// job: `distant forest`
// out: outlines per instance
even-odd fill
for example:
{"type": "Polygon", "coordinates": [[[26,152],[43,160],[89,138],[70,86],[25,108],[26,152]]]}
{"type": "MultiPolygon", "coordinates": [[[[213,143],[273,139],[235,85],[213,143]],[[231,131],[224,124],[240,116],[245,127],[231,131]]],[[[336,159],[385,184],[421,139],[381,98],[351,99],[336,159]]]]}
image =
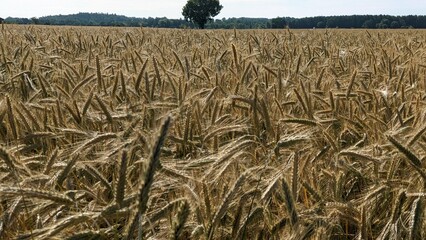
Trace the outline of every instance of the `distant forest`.
{"type": "MultiPolygon", "coordinates": [[[[403,28],[426,28],[426,16],[411,15],[407,16],[373,15],[352,15],[350,16],[324,16],[300,18],[280,17],[270,19],[266,18],[228,18],[216,19],[210,22],[206,26],[207,29],[230,29],[234,28],[241,29],[252,29],[283,28],[288,27],[294,29],[319,28],[365,28],[372,29],[376,28],[381,29],[394,28],[392,29],[403,28]]],[[[182,19],[154,18],[140,18],[121,16],[123,15],[96,13],[79,13],[77,14],[48,16],[37,18],[17,18],[9,17],[4,19],[4,23],[25,24],[60,25],[89,26],[114,26],[143,27],[176,28],[195,28],[195,25],[182,19]]]]}

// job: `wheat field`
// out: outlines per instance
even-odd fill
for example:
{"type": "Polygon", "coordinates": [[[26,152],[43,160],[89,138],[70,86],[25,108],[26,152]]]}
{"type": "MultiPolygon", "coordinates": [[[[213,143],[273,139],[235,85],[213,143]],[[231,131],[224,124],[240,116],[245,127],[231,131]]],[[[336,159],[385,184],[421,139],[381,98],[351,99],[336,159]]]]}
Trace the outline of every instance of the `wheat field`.
{"type": "Polygon", "coordinates": [[[182,30],[133,28],[28,26],[2,25],[0,36],[0,239],[422,239],[426,237],[425,205],[426,187],[426,92],[426,30],[182,30]]]}

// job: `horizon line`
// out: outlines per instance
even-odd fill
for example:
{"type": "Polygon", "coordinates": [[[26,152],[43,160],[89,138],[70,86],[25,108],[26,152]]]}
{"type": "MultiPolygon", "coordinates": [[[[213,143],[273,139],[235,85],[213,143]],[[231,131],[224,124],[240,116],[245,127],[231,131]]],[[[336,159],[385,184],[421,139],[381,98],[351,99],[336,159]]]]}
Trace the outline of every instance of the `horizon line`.
{"type": "MultiPolygon", "coordinates": [[[[263,19],[285,18],[300,19],[306,18],[325,17],[331,17],[354,16],[391,16],[395,17],[414,16],[426,16],[426,14],[408,14],[404,15],[404,14],[400,15],[386,14],[342,14],[340,15],[317,15],[313,16],[295,17],[287,16],[265,17],[247,17],[243,16],[227,17],[221,17],[223,18],[218,17],[212,18],[215,19],[227,19],[234,18],[263,19]]],[[[24,18],[28,19],[35,18],[39,18],[55,16],[65,16],[81,14],[103,14],[110,15],[123,16],[129,18],[157,18],[178,19],[182,19],[182,17],[180,18],[170,18],[166,16],[146,16],[142,17],[130,16],[122,14],[103,12],[77,12],[79,13],[62,14],[60,13],[52,15],[46,15],[39,17],[20,17],[8,16],[3,19],[12,18],[24,18]]]]}

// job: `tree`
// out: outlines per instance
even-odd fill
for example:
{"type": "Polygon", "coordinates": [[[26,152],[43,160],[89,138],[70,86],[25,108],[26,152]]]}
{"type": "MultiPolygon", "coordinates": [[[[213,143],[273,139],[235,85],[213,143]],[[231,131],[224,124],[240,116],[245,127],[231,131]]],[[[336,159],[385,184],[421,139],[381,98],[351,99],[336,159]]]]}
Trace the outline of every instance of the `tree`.
{"type": "Polygon", "coordinates": [[[371,19],[369,19],[365,21],[362,26],[364,28],[374,28],[375,25],[373,20],[371,19]]]}
{"type": "Polygon", "coordinates": [[[337,17],[329,17],[326,22],[326,27],[329,28],[334,28],[338,27],[337,22],[338,22],[337,17]]]}
{"type": "Polygon", "coordinates": [[[393,28],[394,29],[402,27],[400,25],[400,22],[396,21],[392,21],[390,25],[392,29],[393,28]]]}
{"type": "Polygon", "coordinates": [[[219,2],[219,0],[188,0],[187,4],[182,8],[182,14],[187,21],[189,20],[199,26],[199,28],[204,29],[206,23],[214,17],[217,16],[223,7],[219,2]]]}
{"type": "Polygon", "coordinates": [[[2,18],[0,18],[0,24],[3,23],[4,19],[2,18]]]}
{"type": "Polygon", "coordinates": [[[317,28],[325,28],[326,27],[326,23],[323,21],[319,21],[317,24],[317,28]]]}
{"type": "Polygon", "coordinates": [[[38,18],[34,17],[31,18],[32,24],[37,24],[35,25],[39,24],[39,22],[38,18]]]}
{"type": "Polygon", "coordinates": [[[285,19],[286,18],[276,17],[278,18],[273,18],[271,21],[271,27],[275,29],[281,29],[286,27],[287,23],[285,19]]]}

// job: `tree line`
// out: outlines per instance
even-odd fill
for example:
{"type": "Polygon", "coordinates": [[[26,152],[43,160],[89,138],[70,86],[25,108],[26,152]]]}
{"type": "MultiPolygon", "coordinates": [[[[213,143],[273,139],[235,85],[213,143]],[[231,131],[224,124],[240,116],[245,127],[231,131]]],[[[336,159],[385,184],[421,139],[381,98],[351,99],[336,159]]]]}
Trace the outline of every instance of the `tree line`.
{"type": "MultiPolygon", "coordinates": [[[[426,28],[426,16],[420,15],[397,16],[385,15],[353,15],[349,16],[323,16],[299,18],[282,17],[278,17],[270,19],[266,18],[227,18],[215,19],[206,23],[205,29],[253,29],[282,28],[288,27],[294,29],[319,28],[366,28],[370,29],[405,28],[426,28]]],[[[165,17],[145,18],[128,17],[114,14],[94,13],[79,13],[77,14],[48,16],[37,18],[17,18],[9,17],[4,19],[4,23],[15,24],[31,24],[54,25],[96,26],[109,26],[146,27],[173,28],[196,28],[194,24],[183,19],[169,19],[165,17]]]]}

